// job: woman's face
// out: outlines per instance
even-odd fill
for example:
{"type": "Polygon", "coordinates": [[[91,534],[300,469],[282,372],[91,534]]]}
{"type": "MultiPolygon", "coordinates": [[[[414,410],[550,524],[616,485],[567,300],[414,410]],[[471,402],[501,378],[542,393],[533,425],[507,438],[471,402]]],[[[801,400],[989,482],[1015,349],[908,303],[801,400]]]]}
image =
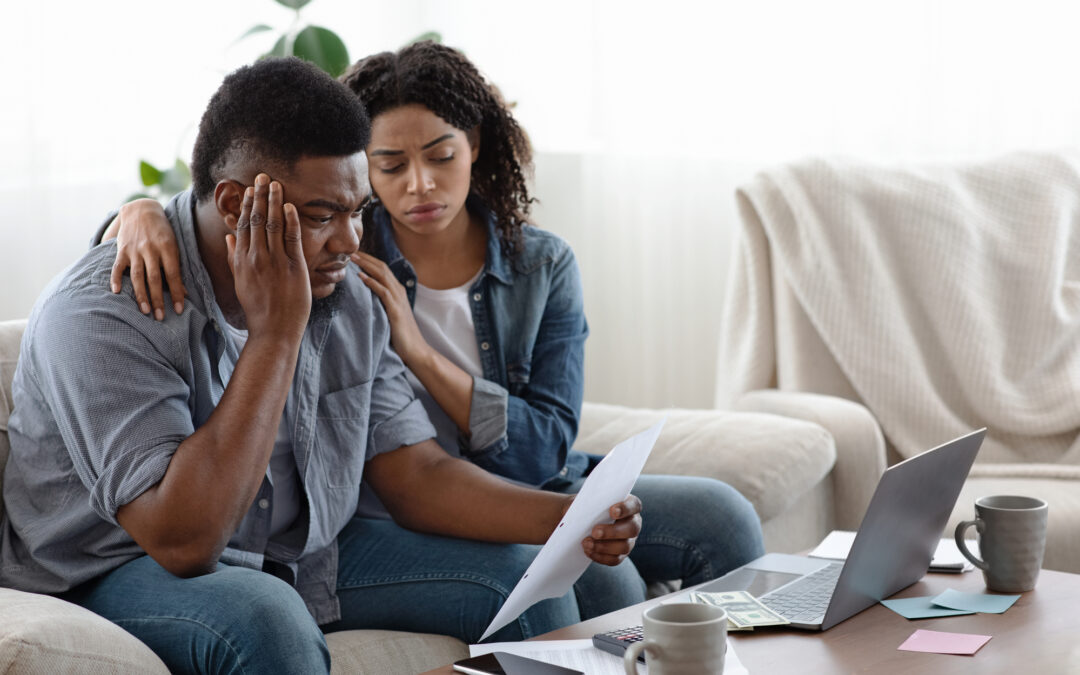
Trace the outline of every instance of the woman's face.
{"type": "Polygon", "coordinates": [[[373,120],[371,141],[367,149],[371,186],[397,226],[419,235],[437,234],[454,225],[467,226],[468,218],[464,205],[470,189],[471,169],[479,151],[476,131],[468,133],[449,124],[421,104],[409,104],[382,113],[373,120]]]}

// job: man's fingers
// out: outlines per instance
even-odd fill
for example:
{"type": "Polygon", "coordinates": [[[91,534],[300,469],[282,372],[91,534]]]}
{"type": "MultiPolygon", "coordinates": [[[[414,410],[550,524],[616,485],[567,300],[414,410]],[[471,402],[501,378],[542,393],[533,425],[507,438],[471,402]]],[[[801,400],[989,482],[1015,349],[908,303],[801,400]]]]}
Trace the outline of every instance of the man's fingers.
{"type": "Polygon", "coordinates": [[[590,534],[592,538],[598,541],[628,539],[636,537],[640,532],[642,520],[640,515],[635,514],[634,516],[627,518],[620,519],[610,524],[602,524],[594,526],[590,534]]]}
{"type": "Polygon", "coordinates": [[[285,220],[285,225],[282,237],[284,250],[290,259],[296,262],[302,263],[306,266],[306,262],[303,252],[301,230],[298,213],[295,206],[291,203],[283,205],[282,210],[285,220]]]}
{"type": "Polygon", "coordinates": [[[178,261],[178,251],[173,247],[166,250],[163,263],[166,281],[173,301],[173,308],[178,315],[183,312],[183,306],[186,295],[186,289],[182,281],[182,277],[178,261]]]}
{"type": "Polygon", "coordinates": [[[636,514],[641,513],[642,507],[640,499],[631,493],[621,502],[612,506],[609,510],[609,513],[612,518],[617,520],[623,518],[636,514]]]}
{"type": "Polygon", "coordinates": [[[269,177],[265,174],[259,174],[255,180],[253,205],[248,220],[250,231],[250,239],[247,252],[251,253],[267,249],[265,229],[267,215],[269,184],[269,177]]]}
{"type": "MultiPolygon", "coordinates": [[[[234,240],[235,250],[239,250],[242,254],[246,254],[249,248],[250,236],[250,216],[254,200],[254,189],[250,186],[245,189],[241,211],[236,227],[236,234],[234,240]]],[[[230,250],[230,260],[232,257],[232,250],[230,250]]]]}
{"type": "Polygon", "coordinates": [[[267,247],[270,252],[276,254],[283,250],[283,223],[282,204],[283,200],[281,183],[272,180],[268,187],[269,192],[268,205],[265,228],[265,234],[267,242],[267,247]]]}
{"type": "Polygon", "coordinates": [[[617,565],[631,553],[635,540],[599,541],[590,538],[583,541],[583,550],[590,559],[596,562],[607,565],[617,565]]]}
{"type": "Polygon", "coordinates": [[[146,274],[146,285],[149,291],[151,305],[153,310],[154,316],[159,321],[164,319],[164,304],[162,284],[162,279],[159,268],[156,261],[144,258],[143,263],[146,274]]]}

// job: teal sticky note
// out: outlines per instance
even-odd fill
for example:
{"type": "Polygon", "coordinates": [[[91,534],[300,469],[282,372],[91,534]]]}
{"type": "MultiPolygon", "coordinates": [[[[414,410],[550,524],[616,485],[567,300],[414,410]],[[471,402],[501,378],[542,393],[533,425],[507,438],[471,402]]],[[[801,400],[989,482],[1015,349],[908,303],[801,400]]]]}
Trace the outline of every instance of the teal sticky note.
{"type": "Polygon", "coordinates": [[[933,604],[953,609],[984,613],[1003,613],[1019,599],[1021,595],[994,595],[979,593],[966,593],[957,591],[953,589],[949,589],[932,599],[933,604]]]}
{"type": "Polygon", "coordinates": [[[907,619],[916,619],[974,614],[973,611],[949,608],[936,605],[932,602],[933,596],[925,596],[921,597],[883,600],[880,603],[907,619]]]}

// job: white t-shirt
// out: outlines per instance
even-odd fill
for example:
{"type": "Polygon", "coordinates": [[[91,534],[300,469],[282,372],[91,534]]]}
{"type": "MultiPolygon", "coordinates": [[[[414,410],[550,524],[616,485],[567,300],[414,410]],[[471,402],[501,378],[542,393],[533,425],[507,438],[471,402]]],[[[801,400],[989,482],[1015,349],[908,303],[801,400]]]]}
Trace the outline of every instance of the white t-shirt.
{"type": "MultiPolygon", "coordinates": [[[[300,514],[300,488],[298,471],[287,423],[283,414],[279,427],[272,454],[269,462],[270,478],[273,489],[270,535],[271,539],[287,531],[300,514]]],[[[242,350],[248,338],[248,331],[236,328],[226,323],[227,329],[237,345],[238,352],[242,350]]],[[[226,376],[231,378],[231,370],[226,376]]]]}
{"type": "MultiPolygon", "coordinates": [[[[481,274],[482,269],[466,283],[456,288],[441,290],[431,289],[417,282],[413,309],[413,313],[421,334],[430,346],[464,371],[475,377],[482,377],[483,373],[475,332],[469,290],[481,274]]],[[[437,431],[437,442],[452,455],[460,456],[458,445],[459,430],[453,421],[434,400],[411,371],[407,369],[406,376],[415,394],[423,405],[437,431]]]]}

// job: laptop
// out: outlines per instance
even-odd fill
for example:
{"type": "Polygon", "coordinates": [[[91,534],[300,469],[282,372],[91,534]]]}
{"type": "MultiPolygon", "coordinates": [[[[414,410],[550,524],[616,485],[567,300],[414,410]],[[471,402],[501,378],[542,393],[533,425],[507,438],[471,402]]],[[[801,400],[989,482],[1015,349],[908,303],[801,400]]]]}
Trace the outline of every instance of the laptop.
{"type": "Polygon", "coordinates": [[[826,630],[916,582],[927,572],[936,547],[985,435],[984,427],[890,467],[881,476],[845,562],[831,561],[787,554],[767,554],[697,589],[704,592],[745,590],[790,622],[792,627],[810,630],[826,630]]]}

